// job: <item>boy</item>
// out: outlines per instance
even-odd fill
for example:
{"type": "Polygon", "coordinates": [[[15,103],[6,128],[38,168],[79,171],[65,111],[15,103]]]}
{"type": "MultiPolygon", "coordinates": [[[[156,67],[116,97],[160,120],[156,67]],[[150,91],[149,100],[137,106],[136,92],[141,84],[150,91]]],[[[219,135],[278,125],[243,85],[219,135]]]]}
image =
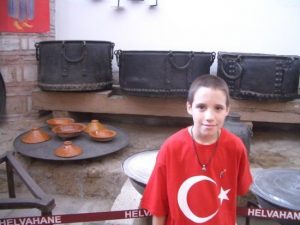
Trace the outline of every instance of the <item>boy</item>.
{"type": "Polygon", "coordinates": [[[153,225],[192,225],[196,224],[211,225],[234,225],[236,222],[236,197],[247,193],[252,181],[249,164],[245,147],[240,139],[236,136],[223,128],[224,121],[229,112],[229,92],[228,87],[224,80],[216,76],[210,75],[203,75],[194,80],[190,88],[186,105],[187,111],[193,118],[193,125],[183,129],[174,134],[165,141],[158,154],[155,167],[145,189],[141,203],[141,207],[149,210],[153,216],[153,225]]]}

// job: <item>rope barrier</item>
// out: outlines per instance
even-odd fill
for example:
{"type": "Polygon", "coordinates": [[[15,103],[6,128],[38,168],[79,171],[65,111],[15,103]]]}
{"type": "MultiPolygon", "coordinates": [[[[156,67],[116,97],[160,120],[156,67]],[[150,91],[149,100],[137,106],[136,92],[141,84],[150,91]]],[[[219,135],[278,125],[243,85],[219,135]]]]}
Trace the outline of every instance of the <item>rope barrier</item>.
{"type": "MultiPolygon", "coordinates": [[[[41,225],[62,224],[82,222],[90,222],[108,220],[128,219],[148,217],[151,216],[150,212],[144,209],[133,209],[129,210],[114,211],[102,212],[85,213],[71,214],[56,215],[44,216],[24,217],[10,218],[6,218],[0,219],[0,225],[41,225]]],[[[237,215],[245,217],[254,217],[266,219],[272,219],[289,220],[300,221],[300,211],[280,210],[274,209],[252,208],[247,208],[237,207],[237,215]]]]}

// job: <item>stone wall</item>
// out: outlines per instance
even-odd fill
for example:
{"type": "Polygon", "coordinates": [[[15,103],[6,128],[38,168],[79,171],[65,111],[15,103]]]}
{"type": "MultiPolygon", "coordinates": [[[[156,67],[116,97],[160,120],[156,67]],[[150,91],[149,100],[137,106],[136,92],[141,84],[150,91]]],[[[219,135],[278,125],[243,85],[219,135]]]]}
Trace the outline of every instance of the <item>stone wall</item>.
{"type": "Polygon", "coordinates": [[[34,117],[38,113],[32,110],[32,91],[37,88],[37,61],[35,55],[35,43],[42,41],[55,39],[55,0],[49,0],[50,8],[50,31],[46,33],[12,33],[4,32],[0,33],[0,71],[4,80],[6,88],[6,113],[0,119],[9,121],[16,120],[26,117],[34,117]]]}

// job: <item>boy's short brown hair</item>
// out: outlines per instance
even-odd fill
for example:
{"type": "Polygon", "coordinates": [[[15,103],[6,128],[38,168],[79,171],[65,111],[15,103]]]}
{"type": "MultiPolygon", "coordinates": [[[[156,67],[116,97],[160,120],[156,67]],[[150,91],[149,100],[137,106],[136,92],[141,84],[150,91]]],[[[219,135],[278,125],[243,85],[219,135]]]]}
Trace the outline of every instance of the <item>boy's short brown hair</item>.
{"type": "Polygon", "coordinates": [[[193,103],[194,97],[197,90],[201,87],[206,87],[216,89],[223,91],[226,97],[226,106],[229,107],[230,101],[229,89],[227,83],[221,78],[214,75],[206,74],[207,75],[202,75],[196,78],[192,83],[189,90],[188,95],[187,101],[191,104],[193,103]]]}

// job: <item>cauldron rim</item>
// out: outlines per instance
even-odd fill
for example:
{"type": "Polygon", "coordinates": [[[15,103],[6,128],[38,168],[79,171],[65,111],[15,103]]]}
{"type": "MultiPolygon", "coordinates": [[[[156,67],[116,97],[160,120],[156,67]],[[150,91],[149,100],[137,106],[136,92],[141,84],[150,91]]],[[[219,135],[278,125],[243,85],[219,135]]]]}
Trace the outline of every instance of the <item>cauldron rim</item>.
{"type": "Polygon", "coordinates": [[[48,41],[41,41],[37,43],[42,44],[47,44],[51,43],[55,44],[60,43],[81,43],[85,42],[86,43],[100,43],[113,44],[115,43],[110,41],[104,40],[52,40],[48,41]]]}
{"type": "MultiPolygon", "coordinates": [[[[283,174],[286,173],[291,174],[295,174],[294,178],[300,180],[300,170],[295,169],[281,168],[269,168],[265,169],[257,170],[254,174],[253,183],[251,187],[251,192],[258,197],[279,207],[280,208],[284,208],[292,210],[300,210],[300,204],[299,197],[295,198],[293,195],[289,196],[283,196],[287,198],[285,198],[281,195],[286,194],[284,195],[291,194],[283,187],[280,189],[274,185],[274,182],[269,182],[271,181],[268,176],[271,174],[273,179],[275,180],[274,178],[278,179],[283,178],[284,180],[283,174]]],[[[291,185],[287,185],[291,188],[294,187],[291,185]]],[[[293,175],[289,175],[290,178],[293,175]]],[[[282,180],[280,183],[283,184],[282,180]]],[[[296,186],[295,190],[298,189],[296,186]]],[[[295,195],[297,196],[297,192],[295,195]]]]}
{"type": "MultiPolygon", "coordinates": [[[[129,168],[129,164],[131,161],[132,160],[139,156],[143,154],[152,154],[152,157],[156,157],[158,151],[157,149],[153,149],[151,150],[146,150],[136,153],[133,154],[127,158],[125,160],[122,164],[122,168],[125,174],[132,180],[141,184],[142,184],[146,185],[149,178],[148,176],[147,178],[139,176],[133,172],[137,172],[135,171],[131,171],[131,168],[129,168]]],[[[154,168],[155,161],[154,161],[152,165],[154,168]]],[[[152,171],[151,170],[149,174],[151,174],[152,171]]]]}

